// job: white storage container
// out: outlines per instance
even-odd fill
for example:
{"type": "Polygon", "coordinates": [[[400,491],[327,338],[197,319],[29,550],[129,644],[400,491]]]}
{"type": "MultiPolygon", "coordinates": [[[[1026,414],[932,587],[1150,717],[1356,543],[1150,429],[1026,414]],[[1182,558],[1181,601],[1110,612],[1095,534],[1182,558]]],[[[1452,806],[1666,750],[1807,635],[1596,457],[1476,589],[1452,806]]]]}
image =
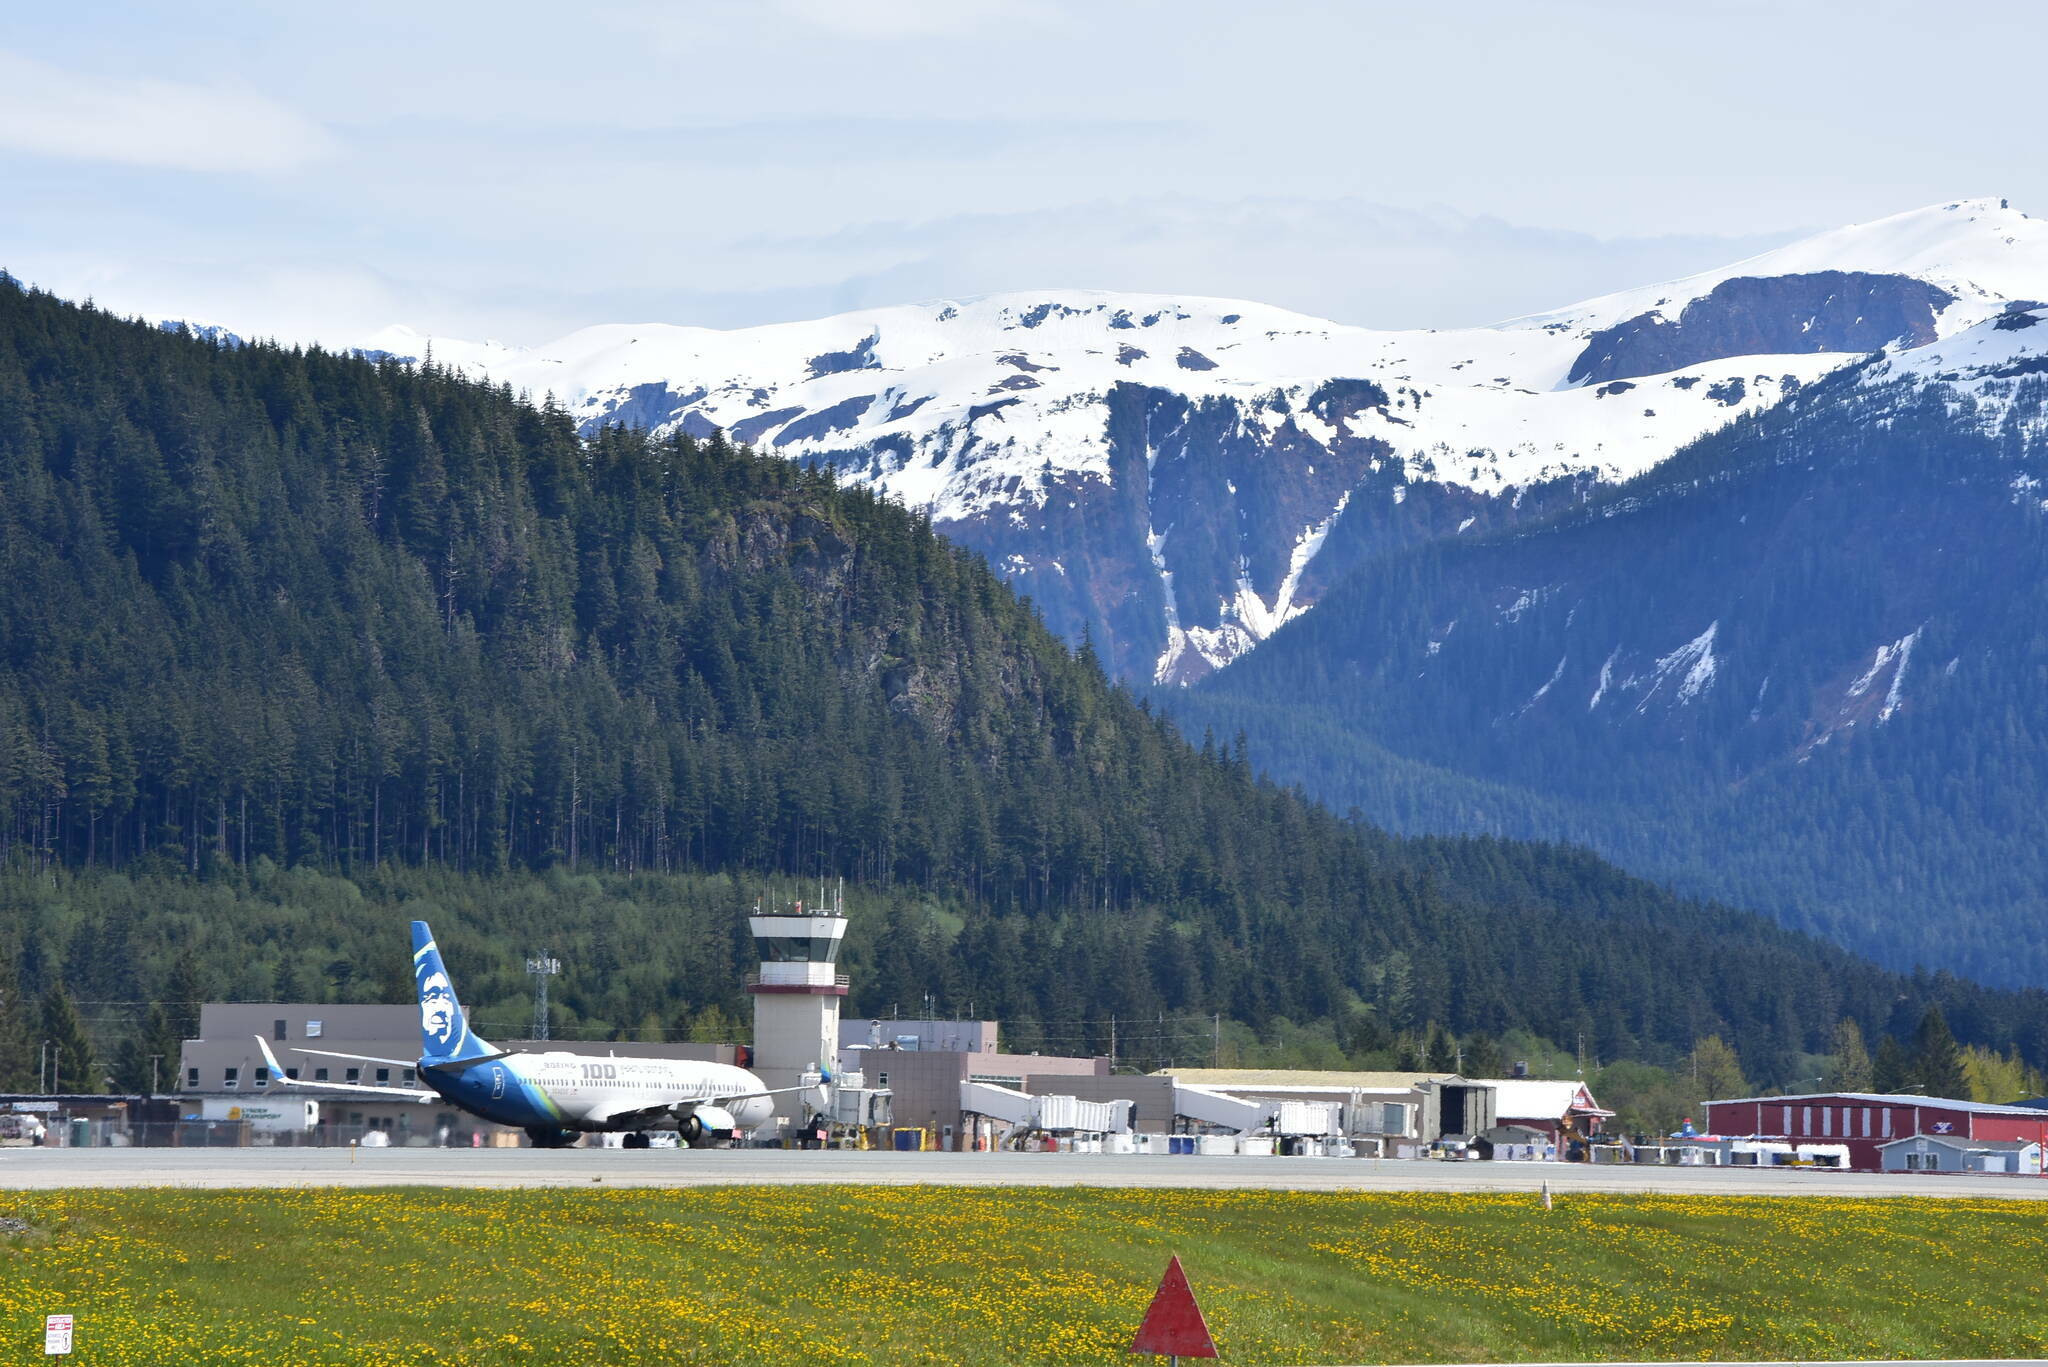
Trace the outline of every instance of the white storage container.
{"type": "Polygon", "coordinates": [[[1282,1101],[1279,1106],[1275,1130],[1282,1135],[1325,1135],[1337,1129],[1331,1103],[1295,1101],[1282,1101]]]}

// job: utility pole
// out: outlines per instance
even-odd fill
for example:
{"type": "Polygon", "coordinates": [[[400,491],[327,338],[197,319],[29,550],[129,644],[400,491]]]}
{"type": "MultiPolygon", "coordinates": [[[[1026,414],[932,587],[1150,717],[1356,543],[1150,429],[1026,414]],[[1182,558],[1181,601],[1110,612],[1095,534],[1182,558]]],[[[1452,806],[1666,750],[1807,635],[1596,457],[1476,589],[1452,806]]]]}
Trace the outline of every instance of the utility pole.
{"type": "Polygon", "coordinates": [[[1115,1067],[1118,1054],[1117,1020],[1113,1015],[1110,1019],[1110,1040],[1109,1061],[1113,1072],[1115,1067]]]}
{"type": "Polygon", "coordinates": [[[1212,1014],[1212,1067],[1220,1067],[1220,1011],[1212,1014]]]}
{"type": "Polygon", "coordinates": [[[151,1096],[156,1095],[160,1089],[160,1063],[164,1055],[160,1053],[150,1055],[152,1066],[152,1077],[151,1096]]]}
{"type": "Polygon", "coordinates": [[[544,948],[538,957],[529,957],[526,961],[526,973],[535,979],[535,1009],[533,1029],[533,1038],[543,1042],[550,1038],[548,995],[548,980],[561,972],[561,960],[551,957],[544,948]]]}

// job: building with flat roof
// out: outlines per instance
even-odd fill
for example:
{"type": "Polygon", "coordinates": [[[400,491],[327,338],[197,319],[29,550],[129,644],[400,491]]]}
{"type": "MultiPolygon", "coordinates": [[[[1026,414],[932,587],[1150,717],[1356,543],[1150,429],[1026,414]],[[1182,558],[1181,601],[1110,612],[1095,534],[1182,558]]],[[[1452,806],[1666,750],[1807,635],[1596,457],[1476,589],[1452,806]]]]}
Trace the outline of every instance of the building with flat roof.
{"type": "Polygon", "coordinates": [[[939,1051],[992,1054],[998,1052],[999,1022],[991,1020],[936,1020],[860,1019],[840,1020],[838,1041],[841,1051],[858,1048],[939,1051]]]}
{"type": "MultiPolygon", "coordinates": [[[[893,1128],[925,1130],[935,1147],[960,1147],[973,1128],[962,1106],[962,1083],[983,1082],[1039,1095],[1071,1093],[1092,1096],[1077,1085],[1110,1075],[1109,1060],[1102,1057],[1081,1058],[1033,1054],[1007,1054],[1000,1051],[862,1046],[841,1050],[842,1070],[863,1072],[867,1085],[893,1092],[893,1128]]],[[[989,1032],[958,1037],[994,1041],[995,1022],[986,1022],[989,1032]]]]}

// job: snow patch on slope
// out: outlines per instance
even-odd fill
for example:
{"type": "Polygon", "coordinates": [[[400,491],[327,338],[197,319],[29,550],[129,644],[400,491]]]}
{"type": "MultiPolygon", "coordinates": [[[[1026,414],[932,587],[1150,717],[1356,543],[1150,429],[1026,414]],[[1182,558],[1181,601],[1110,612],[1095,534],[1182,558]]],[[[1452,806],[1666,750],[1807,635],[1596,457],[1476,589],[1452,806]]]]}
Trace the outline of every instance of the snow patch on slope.
{"type": "Polygon", "coordinates": [[[1924,625],[1894,642],[1879,646],[1868,669],[1845,690],[1847,699],[1857,699],[1868,693],[1888,666],[1892,669],[1891,679],[1878,715],[1878,722],[1888,721],[1898,710],[1901,702],[1903,685],[1913,650],[1924,629],[1924,625]]]}
{"type": "Polygon", "coordinates": [[[1713,650],[1720,624],[1717,619],[1696,637],[1656,661],[1648,678],[1630,678],[1629,687],[1648,686],[1634,711],[1642,713],[1667,682],[1678,679],[1675,701],[1679,706],[1691,702],[1710,688],[1720,667],[1713,650]]]}
{"type": "MultiPolygon", "coordinates": [[[[1111,485],[1110,395],[1136,384],[1198,405],[1229,404],[1235,431],[1265,442],[1384,443],[1373,467],[1399,476],[1383,496],[1400,502],[1413,484],[1435,483],[1513,498],[1536,482],[1574,475],[1619,482],[1653,467],[1696,438],[1866,357],[1834,352],[1733,357],[1603,384],[1571,384],[1571,370],[1595,333],[1651,311],[1673,317],[1729,279],[1839,271],[1919,277],[1955,296],[1936,318],[1936,341],[1870,364],[1867,379],[1950,384],[1997,422],[2015,385],[2048,369],[2048,226],[1995,200],[1960,200],[1826,233],[1719,269],[1487,327],[1424,332],[1356,328],[1254,303],[1189,296],[1058,290],[932,301],[731,332],[658,323],[601,325],[528,350],[389,329],[363,344],[557,399],[587,430],[612,420],[702,433],[716,426],[768,452],[831,463],[843,477],[928,513],[937,524],[1029,533],[1056,523],[1090,486],[1111,485]],[[1343,410],[1315,400],[1332,380],[1371,382],[1386,400],[1343,410]]],[[[1311,604],[1304,577],[1353,491],[1332,489],[1290,551],[1287,575],[1269,602],[1240,573],[1218,601],[1179,608],[1165,534],[1148,533],[1147,554],[1165,589],[1163,677],[1191,651],[1214,668],[1229,663],[1311,604]]]]}

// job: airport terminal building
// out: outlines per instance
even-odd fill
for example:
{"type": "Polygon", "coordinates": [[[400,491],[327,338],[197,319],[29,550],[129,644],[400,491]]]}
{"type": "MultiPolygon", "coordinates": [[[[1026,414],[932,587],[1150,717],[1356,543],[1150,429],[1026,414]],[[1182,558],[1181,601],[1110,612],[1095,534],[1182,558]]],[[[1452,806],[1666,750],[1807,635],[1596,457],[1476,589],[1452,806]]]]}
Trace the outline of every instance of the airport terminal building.
{"type": "MultiPolygon", "coordinates": [[[[1421,1157],[1447,1137],[1460,1141],[1488,1130],[1498,1122],[1497,1084],[1444,1073],[1332,1072],[1256,1069],[1182,1069],[1148,1075],[1114,1071],[1109,1058],[1006,1053],[995,1021],[855,1020],[838,1023],[837,1072],[893,1098],[891,1125],[865,1137],[875,1144],[900,1143],[896,1134],[914,1135],[913,1148],[992,1149],[1034,1133],[1192,1135],[1293,1134],[1343,1142],[1352,1151],[1384,1157],[1421,1157]]],[[[444,1104],[350,1093],[346,1085],[418,1087],[414,1069],[400,1062],[418,1053],[418,1012],[414,1006],[289,1003],[213,1003],[202,1006],[200,1036],[183,1042],[175,1099],[188,1123],[247,1124],[246,1143],[342,1143],[375,1135],[373,1142],[438,1146],[507,1145],[525,1142],[522,1135],[444,1104]],[[257,1043],[260,1036],[290,1079],[311,1087],[280,1087],[257,1043]]],[[[562,1051],[594,1057],[623,1054],[752,1065],[750,1048],[734,1044],[519,1040],[504,1042],[511,1051],[562,1051]]]]}

